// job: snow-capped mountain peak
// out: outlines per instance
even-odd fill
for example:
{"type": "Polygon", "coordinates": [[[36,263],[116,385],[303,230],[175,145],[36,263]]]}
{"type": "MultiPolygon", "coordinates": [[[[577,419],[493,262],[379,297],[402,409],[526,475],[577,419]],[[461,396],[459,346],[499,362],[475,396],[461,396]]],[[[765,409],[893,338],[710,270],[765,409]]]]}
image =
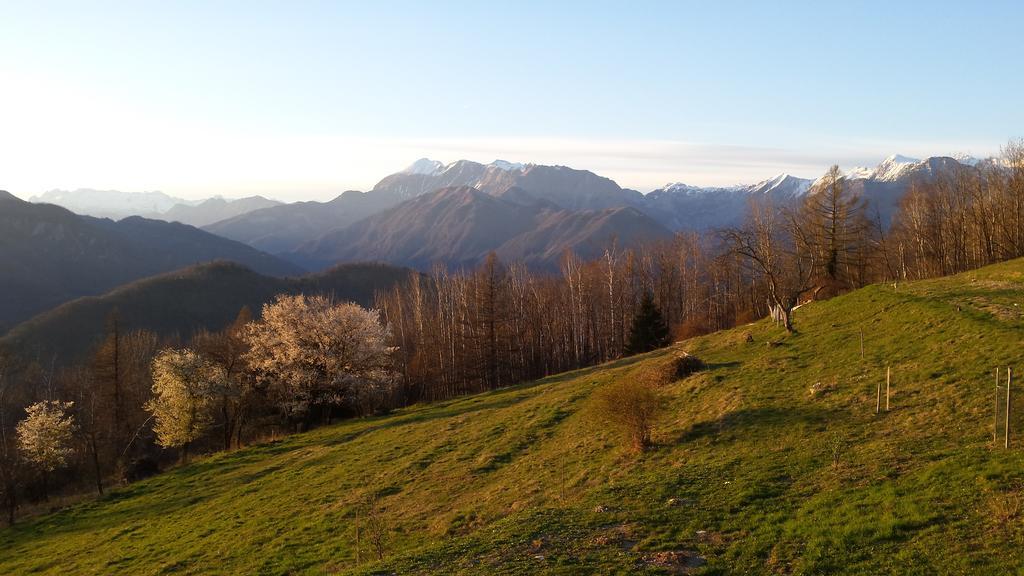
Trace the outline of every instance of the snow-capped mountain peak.
{"type": "Polygon", "coordinates": [[[442,162],[425,158],[421,158],[405,169],[401,172],[408,174],[429,175],[434,175],[440,173],[445,167],[442,162]]]}
{"type": "Polygon", "coordinates": [[[845,172],[843,175],[847,180],[862,179],[866,179],[871,177],[874,171],[873,169],[861,166],[857,166],[845,172]]]}
{"type": "Polygon", "coordinates": [[[813,182],[812,180],[795,177],[787,173],[782,173],[749,187],[749,192],[753,194],[766,194],[796,197],[804,195],[808,192],[813,182]]]}
{"type": "Polygon", "coordinates": [[[488,165],[502,170],[509,171],[521,171],[525,169],[526,165],[522,163],[514,163],[499,159],[497,159],[488,165]]]}
{"type": "Polygon", "coordinates": [[[963,165],[974,167],[983,161],[980,159],[965,153],[958,153],[951,156],[953,158],[963,165]]]}
{"type": "Polygon", "coordinates": [[[894,154],[885,159],[874,171],[869,178],[880,181],[894,181],[899,179],[907,172],[913,169],[916,165],[920,163],[919,159],[912,158],[904,156],[898,154],[894,154]]]}
{"type": "Polygon", "coordinates": [[[662,188],[662,190],[675,192],[678,191],[683,191],[688,190],[697,189],[682,182],[671,182],[665,184],[662,188]]]}
{"type": "Polygon", "coordinates": [[[668,183],[655,191],[659,194],[666,194],[689,195],[693,196],[698,195],[712,195],[717,193],[732,192],[741,192],[747,190],[752,187],[742,185],[709,187],[695,186],[680,182],[668,183]]]}
{"type": "Polygon", "coordinates": [[[893,154],[888,157],[884,160],[882,164],[915,164],[921,161],[920,159],[914,158],[909,157],[898,154],[893,154]]]}

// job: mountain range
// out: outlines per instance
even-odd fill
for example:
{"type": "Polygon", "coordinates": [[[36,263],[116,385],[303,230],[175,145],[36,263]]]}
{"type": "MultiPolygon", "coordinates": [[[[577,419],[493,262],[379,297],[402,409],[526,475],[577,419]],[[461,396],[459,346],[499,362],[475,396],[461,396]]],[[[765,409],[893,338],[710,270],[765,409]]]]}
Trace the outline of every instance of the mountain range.
{"type": "Polygon", "coordinates": [[[457,186],[418,195],[389,209],[324,235],[283,256],[293,261],[315,269],[337,262],[369,260],[399,263],[424,270],[439,262],[458,267],[477,265],[492,251],[505,261],[522,261],[535,268],[554,268],[563,254],[569,250],[584,258],[596,257],[615,240],[620,246],[631,247],[650,241],[671,236],[671,232],[635,208],[629,206],[589,210],[569,210],[549,201],[533,196],[517,187],[507,189],[500,195],[492,195],[471,186],[457,186]]]}
{"type": "MultiPolygon", "coordinates": [[[[566,248],[587,256],[600,251],[614,237],[624,247],[686,230],[700,231],[736,225],[744,219],[751,199],[768,199],[782,205],[799,201],[814,190],[816,180],[781,174],[752,185],[725,187],[697,187],[675,182],[646,194],[625,188],[610,180],[585,170],[497,161],[485,164],[462,160],[447,165],[423,158],[401,172],[387,176],[368,192],[348,192],[327,203],[308,202],[256,210],[206,227],[209,231],[250,244],[307,267],[317,268],[343,261],[378,260],[425,269],[437,262],[458,266],[475,264],[491,249],[504,258],[522,260],[540,268],[551,268],[566,248]]],[[[850,188],[867,200],[871,217],[887,228],[909,183],[975,168],[979,161],[964,158],[934,157],[922,160],[893,155],[872,169],[857,168],[844,174],[850,188]]]]}
{"type": "Polygon", "coordinates": [[[59,206],[26,202],[6,192],[0,192],[0,295],[0,334],[15,324],[43,311],[77,297],[98,294],[131,281],[203,262],[228,260],[242,264],[260,273],[275,276],[300,275],[304,271],[296,265],[243,244],[182,224],[147,219],[135,216],[118,221],[79,215],[59,206]]]}
{"type": "MultiPolygon", "coordinates": [[[[182,202],[164,210],[162,218],[189,221],[216,235],[235,240],[310,269],[320,269],[341,262],[379,260],[424,270],[436,263],[458,266],[472,265],[492,250],[503,258],[521,260],[537,268],[552,268],[567,249],[586,257],[600,252],[614,238],[623,248],[681,231],[700,231],[736,225],[744,219],[751,199],[769,199],[778,205],[796,202],[813,192],[816,180],[781,173],[756,184],[725,187],[698,187],[676,182],[644,194],[586,170],[497,160],[488,164],[462,160],[447,164],[423,158],[402,171],[386,176],[367,192],[348,191],[327,202],[275,203],[258,197],[231,202],[210,200],[194,206],[182,202]]],[[[973,158],[933,157],[921,160],[893,154],[874,168],[856,168],[844,174],[850,188],[867,200],[871,217],[884,227],[889,226],[900,200],[912,182],[974,169],[984,162],[973,158]]]]}
{"type": "Polygon", "coordinates": [[[162,192],[126,192],[111,190],[77,189],[72,191],[52,190],[30,198],[30,202],[42,204],[55,204],[68,209],[77,214],[117,220],[132,216],[139,216],[197,226],[204,226],[254,210],[282,204],[277,201],[258,196],[235,199],[216,197],[198,201],[192,201],[170,196],[162,192]]]}

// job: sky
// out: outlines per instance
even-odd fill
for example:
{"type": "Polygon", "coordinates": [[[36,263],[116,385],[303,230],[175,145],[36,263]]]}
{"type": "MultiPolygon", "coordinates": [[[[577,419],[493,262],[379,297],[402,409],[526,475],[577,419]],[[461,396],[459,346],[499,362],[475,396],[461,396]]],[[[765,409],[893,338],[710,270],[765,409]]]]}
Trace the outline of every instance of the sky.
{"type": "Polygon", "coordinates": [[[592,171],[644,192],[678,180],[695,186],[752,183],[782,172],[814,178],[832,164],[873,166],[889,155],[995,154],[1010,139],[1024,136],[1024,75],[1019,74],[1024,57],[1024,2],[879,2],[497,1],[438,2],[185,1],[65,2],[0,0],[0,187],[25,198],[52,189],[159,190],[186,198],[261,194],[284,200],[328,199],[347,189],[367,190],[381,178],[425,156],[446,162],[462,159],[566,165],[592,171]]]}

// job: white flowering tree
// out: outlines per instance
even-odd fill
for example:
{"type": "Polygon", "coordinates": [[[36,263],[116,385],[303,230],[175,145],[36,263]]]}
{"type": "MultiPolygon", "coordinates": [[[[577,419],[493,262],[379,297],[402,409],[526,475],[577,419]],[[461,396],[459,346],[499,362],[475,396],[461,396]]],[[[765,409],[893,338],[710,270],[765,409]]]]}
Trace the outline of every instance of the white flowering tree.
{"type": "Polygon", "coordinates": [[[382,324],[378,311],[366,309],[354,303],[336,303],[325,296],[281,295],[272,303],[264,306],[261,319],[248,325],[244,336],[250,347],[246,360],[258,376],[278,389],[288,412],[309,417],[318,408],[325,419],[329,419],[331,406],[347,403],[362,407],[378,403],[394,386],[397,378],[392,366],[393,348],[388,346],[389,330],[382,324]]]}
{"type": "Polygon", "coordinates": [[[152,363],[153,397],[146,405],[146,409],[151,413],[155,421],[154,428],[158,443],[165,448],[177,447],[182,449],[182,459],[187,461],[189,446],[203,435],[212,421],[211,407],[215,398],[222,394],[226,384],[226,375],[224,369],[191,349],[164,349],[157,354],[152,363]]]}
{"type": "Polygon", "coordinates": [[[56,401],[41,401],[26,407],[26,417],[17,424],[16,431],[19,450],[27,462],[40,471],[43,481],[44,496],[48,496],[47,492],[47,479],[49,474],[67,464],[67,460],[73,453],[72,443],[76,427],[73,416],[69,413],[73,403],[56,401]]]}

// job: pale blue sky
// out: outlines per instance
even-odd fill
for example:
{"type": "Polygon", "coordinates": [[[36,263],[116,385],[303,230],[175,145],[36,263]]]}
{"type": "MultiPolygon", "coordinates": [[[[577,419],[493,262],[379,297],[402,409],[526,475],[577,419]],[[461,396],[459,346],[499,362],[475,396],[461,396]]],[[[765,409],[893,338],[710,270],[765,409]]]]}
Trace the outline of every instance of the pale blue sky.
{"type": "Polygon", "coordinates": [[[564,164],[590,169],[645,192],[668,181],[717,184],[757,181],[784,170],[812,178],[833,161],[848,166],[876,163],[889,154],[992,154],[1010,138],[1024,136],[1022,2],[1000,2],[258,2],[0,2],[0,186],[26,197],[53,187],[157,189],[193,197],[219,193],[231,196],[257,192],[285,199],[326,198],[348,188],[367,189],[379,178],[425,155],[448,162],[461,158],[564,164]]]}

